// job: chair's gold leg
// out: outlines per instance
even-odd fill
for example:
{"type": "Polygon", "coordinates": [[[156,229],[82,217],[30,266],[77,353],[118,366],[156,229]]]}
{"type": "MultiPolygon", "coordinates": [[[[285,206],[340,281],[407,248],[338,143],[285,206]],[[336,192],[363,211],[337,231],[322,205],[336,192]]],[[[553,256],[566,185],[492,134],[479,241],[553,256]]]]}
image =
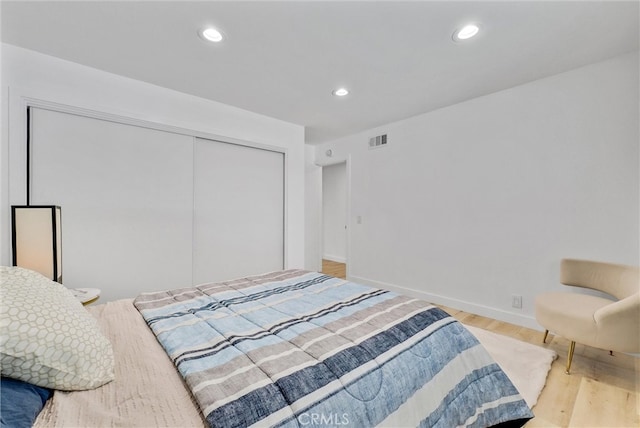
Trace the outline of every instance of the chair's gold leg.
{"type": "Polygon", "coordinates": [[[564,373],[569,374],[570,374],[570,370],[573,356],[575,348],[575,341],[571,341],[570,347],[569,347],[567,363],[566,372],[564,373]]]}
{"type": "Polygon", "coordinates": [[[543,339],[543,343],[546,343],[546,340],[548,336],[549,330],[545,330],[544,336],[543,339]]]}

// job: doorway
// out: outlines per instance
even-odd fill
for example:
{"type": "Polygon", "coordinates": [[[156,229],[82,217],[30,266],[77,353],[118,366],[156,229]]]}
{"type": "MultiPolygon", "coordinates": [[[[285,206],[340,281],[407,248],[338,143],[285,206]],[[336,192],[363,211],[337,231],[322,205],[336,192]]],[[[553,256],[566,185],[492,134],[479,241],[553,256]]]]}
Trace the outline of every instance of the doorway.
{"type": "Polygon", "coordinates": [[[348,194],[347,161],[321,167],[322,169],[322,273],[346,279],[348,252],[348,194]]]}

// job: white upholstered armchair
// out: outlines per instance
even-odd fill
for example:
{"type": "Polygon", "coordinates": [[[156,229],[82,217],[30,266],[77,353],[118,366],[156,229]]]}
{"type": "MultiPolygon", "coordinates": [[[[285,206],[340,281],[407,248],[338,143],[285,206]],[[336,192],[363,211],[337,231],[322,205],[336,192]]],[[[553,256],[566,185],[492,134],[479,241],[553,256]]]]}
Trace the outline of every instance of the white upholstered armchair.
{"type": "Polygon", "coordinates": [[[536,320],[546,329],[543,343],[549,331],[571,340],[568,354],[566,371],[569,375],[576,342],[594,347],[612,351],[640,353],[640,269],[637,267],[582,260],[562,259],[560,280],[562,284],[598,290],[610,295],[612,299],[583,294],[567,292],[550,292],[537,296],[535,303],[536,320]]]}

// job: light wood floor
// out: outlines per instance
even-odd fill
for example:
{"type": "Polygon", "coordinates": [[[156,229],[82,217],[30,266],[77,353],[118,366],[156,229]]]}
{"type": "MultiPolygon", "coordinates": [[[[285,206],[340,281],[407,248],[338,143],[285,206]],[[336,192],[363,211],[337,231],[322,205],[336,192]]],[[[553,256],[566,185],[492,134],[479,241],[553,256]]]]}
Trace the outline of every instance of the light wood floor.
{"type": "MultiPolygon", "coordinates": [[[[463,323],[508,336],[556,351],[558,357],[553,363],[544,388],[533,411],[536,417],[527,424],[526,428],[587,427],[640,427],[640,359],[625,354],[615,353],[612,357],[607,351],[576,344],[570,376],[565,374],[566,358],[569,342],[562,338],[550,334],[546,344],[542,344],[542,332],[457,310],[453,308],[441,306],[447,312],[463,323]]],[[[323,273],[342,278],[346,276],[344,264],[323,260],[323,273]]]]}
{"type": "Polygon", "coordinates": [[[339,278],[346,279],[346,265],[343,263],[335,262],[330,260],[322,259],[322,273],[333,276],[339,278]]]}

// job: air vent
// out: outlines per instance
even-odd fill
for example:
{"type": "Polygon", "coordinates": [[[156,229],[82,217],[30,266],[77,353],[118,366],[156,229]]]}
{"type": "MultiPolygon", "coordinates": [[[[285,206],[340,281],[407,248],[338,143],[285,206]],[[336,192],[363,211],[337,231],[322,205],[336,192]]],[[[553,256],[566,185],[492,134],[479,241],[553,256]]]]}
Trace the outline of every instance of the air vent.
{"type": "Polygon", "coordinates": [[[369,143],[369,149],[371,149],[383,147],[387,145],[387,134],[383,134],[375,137],[370,138],[369,143]]]}

